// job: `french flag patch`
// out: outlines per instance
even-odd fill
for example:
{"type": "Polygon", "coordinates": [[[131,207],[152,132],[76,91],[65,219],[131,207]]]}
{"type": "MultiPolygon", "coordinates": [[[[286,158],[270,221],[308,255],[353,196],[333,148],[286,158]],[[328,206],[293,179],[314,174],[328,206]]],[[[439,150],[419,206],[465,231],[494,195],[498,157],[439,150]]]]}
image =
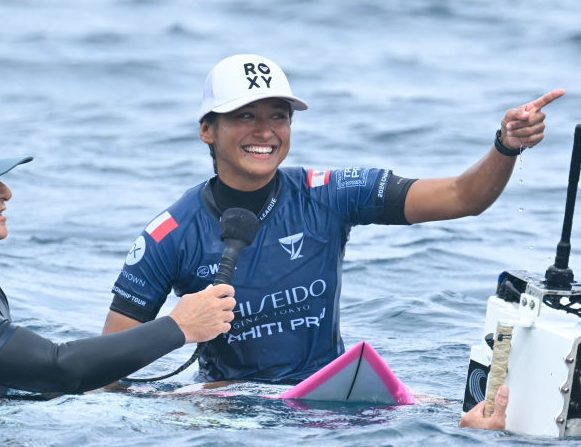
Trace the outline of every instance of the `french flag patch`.
{"type": "Polygon", "coordinates": [[[313,188],[328,185],[330,177],[330,170],[324,171],[310,170],[308,171],[307,180],[307,184],[308,188],[313,188]]]}
{"type": "Polygon", "coordinates": [[[168,234],[178,227],[177,223],[168,211],[165,211],[151,222],[144,230],[158,243],[164,239],[168,234]]]}

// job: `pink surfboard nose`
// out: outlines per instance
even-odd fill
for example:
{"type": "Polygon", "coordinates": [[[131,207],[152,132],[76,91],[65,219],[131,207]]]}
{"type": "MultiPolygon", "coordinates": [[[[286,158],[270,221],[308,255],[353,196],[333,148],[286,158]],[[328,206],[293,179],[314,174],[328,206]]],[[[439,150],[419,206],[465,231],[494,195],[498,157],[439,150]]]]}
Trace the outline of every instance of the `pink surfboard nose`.
{"type": "Polygon", "coordinates": [[[368,343],[361,341],[338,358],[294,387],[278,396],[284,399],[302,399],[326,401],[343,401],[380,403],[390,405],[405,405],[414,404],[415,400],[405,385],[396,377],[387,364],[368,343]]]}

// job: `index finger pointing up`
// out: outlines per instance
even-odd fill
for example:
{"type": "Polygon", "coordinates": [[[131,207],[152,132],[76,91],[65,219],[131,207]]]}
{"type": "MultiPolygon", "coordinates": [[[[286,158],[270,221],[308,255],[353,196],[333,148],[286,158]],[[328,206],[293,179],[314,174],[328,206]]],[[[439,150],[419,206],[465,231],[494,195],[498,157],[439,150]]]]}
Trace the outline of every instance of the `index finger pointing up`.
{"type": "Polygon", "coordinates": [[[530,111],[538,111],[545,106],[549,104],[553,101],[559,98],[565,94],[565,90],[561,88],[557,89],[551,91],[547,93],[535,100],[529,103],[525,106],[525,110],[530,111]]]}

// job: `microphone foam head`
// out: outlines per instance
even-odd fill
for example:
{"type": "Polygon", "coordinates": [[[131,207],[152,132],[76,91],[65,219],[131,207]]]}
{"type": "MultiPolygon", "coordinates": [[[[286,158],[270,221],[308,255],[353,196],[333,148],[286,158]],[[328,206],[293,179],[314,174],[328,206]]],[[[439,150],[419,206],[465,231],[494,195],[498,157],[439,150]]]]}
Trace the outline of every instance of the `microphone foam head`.
{"type": "Polygon", "coordinates": [[[242,241],[247,245],[251,244],[255,237],[259,227],[259,221],[256,215],[248,209],[240,208],[228,208],[223,213],[220,220],[221,232],[221,240],[232,239],[242,241]]]}

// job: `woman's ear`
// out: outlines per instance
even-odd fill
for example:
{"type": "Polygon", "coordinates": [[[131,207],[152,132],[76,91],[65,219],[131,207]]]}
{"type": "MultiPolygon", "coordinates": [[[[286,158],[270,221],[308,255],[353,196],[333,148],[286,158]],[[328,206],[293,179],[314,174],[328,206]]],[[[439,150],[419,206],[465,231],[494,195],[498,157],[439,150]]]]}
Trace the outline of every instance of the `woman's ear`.
{"type": "Polygon", "coordinates": [[[213,144],[214,142],[213,134],[211,126],[205,121],[203,121],[200,126],[199,134],[200,138],[204,143],[209,144],[213,144]]]}

